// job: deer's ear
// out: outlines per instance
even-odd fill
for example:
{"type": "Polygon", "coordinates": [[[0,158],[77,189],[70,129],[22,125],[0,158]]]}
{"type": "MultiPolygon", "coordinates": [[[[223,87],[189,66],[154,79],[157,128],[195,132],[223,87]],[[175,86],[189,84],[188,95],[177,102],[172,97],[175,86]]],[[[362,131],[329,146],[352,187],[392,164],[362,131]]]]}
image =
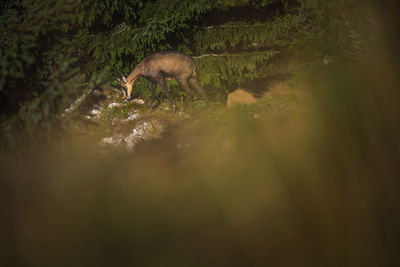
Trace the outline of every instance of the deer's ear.
{"type": "Polygon", "coordinates": [[[128,83],[126,77],[124,75],[122,78],[125,83],[128,83]]]}

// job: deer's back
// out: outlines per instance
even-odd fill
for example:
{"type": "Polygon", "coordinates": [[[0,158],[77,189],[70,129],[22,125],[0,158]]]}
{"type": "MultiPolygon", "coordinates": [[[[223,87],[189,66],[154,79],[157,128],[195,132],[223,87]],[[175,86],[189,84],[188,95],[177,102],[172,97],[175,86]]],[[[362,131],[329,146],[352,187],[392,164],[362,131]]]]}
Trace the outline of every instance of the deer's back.
{"type": "Polygon", "coordinates": [[[182,53],[176,52],[158,52],[160,53],[155,53],[148,56],[142,61],[144,65],[149,76],[150,75],[156,75],[160,73],[164,75],[173,77],[180,76],[191,76],[195,70],[195,63],[191,57],[182,53]]]}

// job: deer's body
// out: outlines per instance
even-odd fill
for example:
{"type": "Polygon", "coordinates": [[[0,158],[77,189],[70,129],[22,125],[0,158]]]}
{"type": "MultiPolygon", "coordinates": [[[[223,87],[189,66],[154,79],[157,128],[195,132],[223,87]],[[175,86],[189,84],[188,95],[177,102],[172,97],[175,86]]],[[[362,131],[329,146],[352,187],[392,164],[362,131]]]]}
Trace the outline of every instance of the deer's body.
{"type": "Polygon", "coordinates": [[[207,97],[203,89],[198,84],[196,76],[196,66],[192,58],[182,53],[176,52],[158,52],[150,55],[144,58],[134,69],[127,78],[124,78],[124,84],[122,84],[126,89],[127,93],[123,95],[129,100],[132,92],[132,88],[135,82],[139,77],[143,77],[152,82],[152,101],[151,106],[153,107],[157,84],[160,84],[165,94],[169,99],[172,109],[174,109],[173,102],[169,95],[165,80],[165,78],[175,78],[178,82],[185,90],[188,93],[184,103],[184,108],[193,95],[190,86],[194,87],[202,96],[207,103],[207,97]]]}

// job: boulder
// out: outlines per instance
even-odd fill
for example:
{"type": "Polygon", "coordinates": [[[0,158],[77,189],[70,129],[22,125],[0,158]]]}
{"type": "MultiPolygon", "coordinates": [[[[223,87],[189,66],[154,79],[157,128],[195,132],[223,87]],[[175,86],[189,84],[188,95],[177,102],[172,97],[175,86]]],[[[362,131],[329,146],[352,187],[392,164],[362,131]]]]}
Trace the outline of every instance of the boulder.
{"type": "Polygon", "coordinates": [[[252,104],[256,102],[257,102],[257,98],[253,96],[253,94],[245,90],[241,89],[237,89],[229,94],[228,93],[227,103],[227,107],[231,107],[240,104],[252,104]]]}

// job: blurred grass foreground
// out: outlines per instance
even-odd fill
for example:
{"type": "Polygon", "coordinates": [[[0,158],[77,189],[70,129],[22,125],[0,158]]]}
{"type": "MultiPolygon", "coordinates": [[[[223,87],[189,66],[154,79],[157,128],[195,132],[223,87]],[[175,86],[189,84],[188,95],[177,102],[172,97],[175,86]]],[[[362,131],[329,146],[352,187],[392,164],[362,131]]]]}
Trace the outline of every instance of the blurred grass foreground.
{"type": "Polygon", "coordinates": [[[400,223],[399,202],[400,153],[399,72],[399,24],[388,24],[383,17],[379,38],[364,56],[353,62],[337,62],[312,68],[304,79],[287,92],[272,92],[253,105],[207,112],[177,126],[161,139],[141,145],[134,153],[117,152],[106,157],[100,154],[95,143],[69,140],[62,149],[45,147],[39,152],[22,158],[1,152],[0,179],[0,266],[259,266],[400,266],[400,223]]]}

